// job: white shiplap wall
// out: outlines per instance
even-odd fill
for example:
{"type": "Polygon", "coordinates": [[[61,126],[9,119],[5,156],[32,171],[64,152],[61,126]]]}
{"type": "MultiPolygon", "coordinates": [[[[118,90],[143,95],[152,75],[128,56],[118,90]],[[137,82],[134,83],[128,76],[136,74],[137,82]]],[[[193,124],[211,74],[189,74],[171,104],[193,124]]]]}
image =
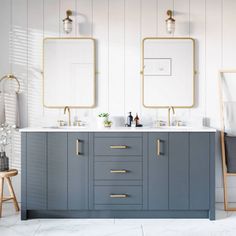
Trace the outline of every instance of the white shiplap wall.
{"type": "MultiPolygon", "coordinates": [[[[154,36],[167,36],[165,28],[166,10],[173,9],[175,13],[176,29],[174,36],[189,36],[196,39],[196,68],[198,72],[196,80],[196,107],[192,109],[177,110],[177,116],[182,120],[201,123],[202,117],[209,121],[212,126],[219,128],[219,112],[217,90],[217,71],[221,68],[231,68],[236,67],[236,49],[235,45],[236,39],[235,16],[236,0],[231,0],[0,0],[0,20],[1,24],[0,41],[0,76],[12,72],[19,78],[22,86],[22,97],[24,106],[22,108],[24,126],[33,126],[50,125],[63,116],[62,111],[42,108],[42,78],[41,74],[42,50],[42,38],[49,36],[64,36],[62,28],[62,20],[65,16],[66,9],[70,9],[75,13],[73,17],[73,31],[70,36],[93,36],[97,41],[97,108],[90,110],[79,109],[73,112],[82,119],[92,120],[100,111],[108,111],[113,116],[126,116],[128,111],[138,112],[145,123],[149,123],[158,118],[166,118],[166,111],[146,108],[141,106],[140,53],[141,41],[143,37],[154,36]]],[[[19,134],[14,134],[14,144],[10,151],[12,165],[18,167],[20,163],[20,141],[19,134]]],[[[217,155],[217,182],[217,201],[222,201],[222,189],[220,156],[217,155]]],[[[235,177],[229,180],[231,201],[236,200],[236,188],[235,177]]],[[[20,182],[18,177],[15,183],[19,195],[20,182]]]]}

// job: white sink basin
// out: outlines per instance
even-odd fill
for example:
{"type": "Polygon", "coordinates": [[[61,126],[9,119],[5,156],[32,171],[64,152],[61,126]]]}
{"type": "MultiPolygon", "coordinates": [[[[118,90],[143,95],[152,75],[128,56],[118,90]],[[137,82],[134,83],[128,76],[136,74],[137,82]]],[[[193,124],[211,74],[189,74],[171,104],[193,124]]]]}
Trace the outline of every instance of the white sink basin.
{"type": "Polygon", "coordinates": [[[83,129],[87,127],[85,126],[52,126],[48,127],[43,127],[47,129],[47,128],[52,129],[71,129],[69,130],[73,129],[77,130],[78,129],[83,129]]]}
{"type": "Polygon", "coordinates": [[[158,127],[154,127],[154,128],[163,129],[171,129],[169,130],[174,129],[172,130],[177,129],[190,129],[193,127],[187,126],[162,126],[158,127]]]}
{"type": "Polygon", "coordinates": [[[207,129],[207,127],[200,127],[184,126],[163,126],[159,127],[154,127],[151,129],[156,130],[162,130],[167,132],[171,131],[169,132],[174,131],[172,132],[179,131],[188,132],[189,130],[189,132],[193,131],[197,132],[199,131],[203,131],[207,129]]]}
{"type": "Polygon", "coordinates": [[[60,126],[57,128],[62,129],[83,129],[87,127],[85,126],[60,126]]]}

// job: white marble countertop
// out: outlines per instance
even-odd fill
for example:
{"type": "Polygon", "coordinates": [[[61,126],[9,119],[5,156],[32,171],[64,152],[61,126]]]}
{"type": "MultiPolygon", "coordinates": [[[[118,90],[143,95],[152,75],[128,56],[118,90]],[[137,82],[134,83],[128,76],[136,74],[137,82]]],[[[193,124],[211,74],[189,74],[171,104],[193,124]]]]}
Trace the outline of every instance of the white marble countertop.
{"type": "Polygon", "coordinates": [[[18,131],[23,132],[216,132],[216,129],[208,127],[199,127],[179,126],[175,126],[167,127],[167,126],[155,128],[156,127],[116,127],[106,128],[88,127],[90,126],[82,127],[75,127],[71,126],[73,127],[31,127],[23,128],[18,131]]]}

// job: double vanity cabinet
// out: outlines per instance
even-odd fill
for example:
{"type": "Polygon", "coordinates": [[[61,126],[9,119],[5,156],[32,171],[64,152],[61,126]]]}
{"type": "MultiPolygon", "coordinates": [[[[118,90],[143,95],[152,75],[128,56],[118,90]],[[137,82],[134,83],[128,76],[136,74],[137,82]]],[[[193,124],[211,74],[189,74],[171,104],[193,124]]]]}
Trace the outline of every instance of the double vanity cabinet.
{"type": "Polygon", "coordinates": [[[22,134],[22,206],[21,219],[40,218],[153,218],[208,218],[213,220],[215,216],[215,156],[214,152],[215,138],[215,130],[209,128],[193,129],[181,129],[171,130],[138,128],[134,129],[125,128],[101,130],[82,128],[77,130],[43,129],[26,128],[21,130],[22,134]]]}

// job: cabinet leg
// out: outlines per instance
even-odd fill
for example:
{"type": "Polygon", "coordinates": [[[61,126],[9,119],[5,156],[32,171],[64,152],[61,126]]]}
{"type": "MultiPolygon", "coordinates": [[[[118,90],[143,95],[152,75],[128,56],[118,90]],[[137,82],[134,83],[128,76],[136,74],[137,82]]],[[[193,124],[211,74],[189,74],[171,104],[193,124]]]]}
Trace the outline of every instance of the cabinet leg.
{"type": "Polygon", "coordinates": [[[22,210],[21,208],[21,220],[27,220],[27,210],[22,210]]]}
{"type": "Polygon", "coordinates": [[[215,210],[210,210],[209,213],[209,219],[211,220],[215,220],[215,210]]]}

